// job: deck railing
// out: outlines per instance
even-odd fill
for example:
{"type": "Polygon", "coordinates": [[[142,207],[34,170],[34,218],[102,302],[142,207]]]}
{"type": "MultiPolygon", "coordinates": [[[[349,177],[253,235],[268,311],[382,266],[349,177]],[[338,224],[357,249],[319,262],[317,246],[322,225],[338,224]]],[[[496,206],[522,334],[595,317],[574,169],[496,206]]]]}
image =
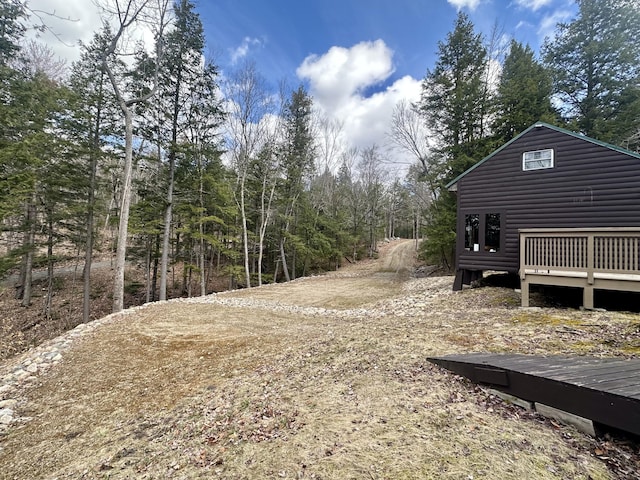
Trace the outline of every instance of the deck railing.
{"type": "MultiPolygon", "coordinates": [[[[520,275],[522,283],[526,286],[526,301],[528,305],[528,282],[560,285],[581,286],[585,287],[585,307],[593,308],[593,288],[599,288],[637,291],[640,287],[640,227],[613,228],[573,229],[520,229],[520,275]]],[[[525,292],[523,287],[523,306],[525,303],[525,292]]]]}

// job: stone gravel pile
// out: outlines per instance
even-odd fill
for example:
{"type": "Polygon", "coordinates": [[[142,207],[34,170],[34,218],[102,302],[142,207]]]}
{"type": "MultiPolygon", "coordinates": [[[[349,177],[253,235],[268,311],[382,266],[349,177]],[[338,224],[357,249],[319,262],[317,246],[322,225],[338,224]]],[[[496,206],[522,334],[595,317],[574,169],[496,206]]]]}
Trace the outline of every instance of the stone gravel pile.
{"type": "Polygon", "coordinates": [[[72,345],[75,340],[92,332],[102,325],[135,311],[141,307],[137,307],[134,309],[130,309],[118,314],[112,314],[85,324],[80,324],[63,335],[48,341],[9,361],[0,367],[0,434],[4,434],[11,424],[27,421],[28,418],[16,417],[16,409],[24,400],[20,399],[19,390],[24,386],[35,382],[38,376],[61,362],[64,354],[72,345]]]}

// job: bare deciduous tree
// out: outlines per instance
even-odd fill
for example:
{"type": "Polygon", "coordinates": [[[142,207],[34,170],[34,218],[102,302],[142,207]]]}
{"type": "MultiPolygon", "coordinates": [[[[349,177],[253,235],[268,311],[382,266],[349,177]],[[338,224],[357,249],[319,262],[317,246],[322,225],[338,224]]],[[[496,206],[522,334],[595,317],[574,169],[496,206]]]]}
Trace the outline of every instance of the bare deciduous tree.
{"type": "Polygon", "coordinates": [[[115,266],[113,300],[113,311],[118,312],[124,308],[124,279],[129,215],[132,193],[133,153],[133,107],[137,104],[147,101],[155,94],[158,86],[159,67],[163,52],[163,38],[168,19],[168,10],[169,0],[112,0],[101,4],[103,24],[106,32],[111,32],[111,39],[102,54],[102,63],[111,83],[119,106],[124,117],[125,129],[125,161],[123,175],[118,237],[115,266]],[[154,79],[152,88],[141,94],[133,94],[127,96],[123,79],[118,77],[113,65],[114,60],[133,54],[129,47],[134,29],[150,29],[155,39],[155,68],[152,74],[154,79]]]}
{"type": "Polygon", "coordinates": [[[383,158],[378,146],[373,145],[361,151],[358,167],[359,179],[365,204],[365,213],[364,218],[367,229],[368,249],[368,254],[371,259],[377,249],[377,236],[379,224],[381,218],[380,209],[382,201],[386,188],[383,180],[389,175],[382,166],[383,162],[383,158]]]}
{"type": "Polygon", "coordinates": [[[67,71],[66,60],[56,56],[52,49],[47,45],[37,41],[29,40],[22,48],[22,52],[25,68],[34,76],[38,73],[44,74],[48,78],[58,83],[62,81],[66,75],[67,71]]]}
{"type": "Polygon", "coordinates": [[[266,88],[264,79],[259,75],[254,63],[246,62],[231,75],[227,84],[227,106],[229,117],[228,125],[231,144],[230,148],[233,164],[236,171],[237,181],[236,201],[240,210],[242,227],[245,281],[247,287],[251,286],[250,270],[249,241],[247,221],[246,189],[251,159],[256,156],[264,143],[267,130],[264,117],[271,109],[271,100],[266,88]]]}

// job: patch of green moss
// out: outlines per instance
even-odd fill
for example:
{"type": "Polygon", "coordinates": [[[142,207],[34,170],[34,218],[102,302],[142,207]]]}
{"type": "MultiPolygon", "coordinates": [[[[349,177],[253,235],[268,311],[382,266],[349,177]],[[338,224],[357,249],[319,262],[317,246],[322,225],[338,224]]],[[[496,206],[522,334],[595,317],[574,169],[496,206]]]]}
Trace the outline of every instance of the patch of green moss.
{"type": "Polygon", "coordinates": [[[579,341],[575,342],[565,345],[569,348],[578,354],[587,354],[593,352],[596,348],[598,344],[593,341],[579,341]]]}
{"type": "Polygon", "coordinates": [[[621,352],[632,355],[636,356],[640,356],[640,345],[627,345],[620,348],[621,352]]]}
{"type": "Polygon", "coordinates": [[[567,319],[553,316],[549,314],[545,313],[526,311],[522,311],[513,315],[512,318],[514,322],[519,323],[543,324],[548,325],[557,325],[565,323],[567,319]]]}

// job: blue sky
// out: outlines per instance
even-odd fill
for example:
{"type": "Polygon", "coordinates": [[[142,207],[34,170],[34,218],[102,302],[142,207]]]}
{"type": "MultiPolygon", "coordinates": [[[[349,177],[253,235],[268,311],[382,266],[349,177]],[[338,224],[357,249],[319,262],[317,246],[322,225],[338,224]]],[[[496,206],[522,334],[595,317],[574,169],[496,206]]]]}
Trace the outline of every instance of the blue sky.
{"type": "Polygon", "coordinates": [[[253,59],[267,78],[275,82],[285,78],[296,81],[296,70],[309,55],[321,56],[334,46],[349,48],[363,41],[382,40],[393,53],[394,72],[387,83],[408,74],[415,78],[422,78],[435,61],[438,41],[445,40],[447,33],[451,31],[459,8],[467,12],[478,30],[488,36],[496,25],[505,38],[514,38],[530,44],[537,51],[545,35],[551,33],[556,22],[568,19],[576,10],[572,0],[320,0],[312,1],[290,0],[197,0],[196,4],[205,26],[209,48],[220,65],[229,66],[244,56],[253,59]]]}
{"type": "MultiPolygon", "coordinates": [[[[458,11],[462,10],[468,14],[476,29],[488,38],[495,29],[499,34],[499,40],[506,46],[512,38],[529,44],[537,52],[547,35],[552,35],[557,22],[571,20],[577,9],[573,0],[271,0],[198,0],[196,4],[205,27],[209,51],[223,71],[228,71],[247,59],[255,62],[260,73],[274,86],[284,79],[293,88],[302,82],[309,90],[318,109],[327,116],[341,122],[345,136],[350,146],[367,147],[375,144],[383,147],[389,144],[388,133],[394,107],[401,100],[412,102],[419,99],[421,81],[437,60],[438,41],[446,41],[447,34],[452,30],[458,11]]],[[[398,152],[388,151],[388,155],[398,162],[401,156],[398,152]]]]}
{"type": "MultiPolygon", "coordinates": [[[[445,41],[459,10],[467,12],[477,31],[488,37],[496,27],[505,46],[513,37],[538,51],[546,35],[552,35],[557,22],[570,21],[577,11],[574,0],[192,0],[203,21],[207,42],[207,54],[220,67],[223,77],[246,60],[255,62],[260,73],[275,90],[284,79],[292,89],[302,82],[307,87],[318,110],[325,116],[341,123],[346,144],[350,147],[387,146],[390,121],[394,107],[401,101],[413,102],[419,99],[421,80],[436,61],[439,41],[445,41]]],[[[67,44],[75,44],[79,39],[88,42],[101,24],[96,6],[89,0],[29,0],[29,5],[78,21],[57,23],[51,18],[52,27],[67,44]]],[[[39,38],[60,55],[72,61],[79,56],[79,47],[67,47],[51,36],[43,35],[39,38]]],[[[398,152],[387,150],[390,159],[400,161],[398,152]]]]}

